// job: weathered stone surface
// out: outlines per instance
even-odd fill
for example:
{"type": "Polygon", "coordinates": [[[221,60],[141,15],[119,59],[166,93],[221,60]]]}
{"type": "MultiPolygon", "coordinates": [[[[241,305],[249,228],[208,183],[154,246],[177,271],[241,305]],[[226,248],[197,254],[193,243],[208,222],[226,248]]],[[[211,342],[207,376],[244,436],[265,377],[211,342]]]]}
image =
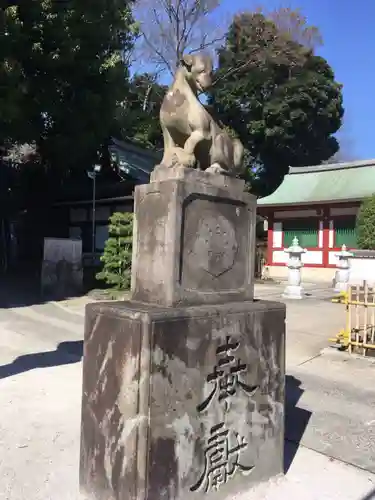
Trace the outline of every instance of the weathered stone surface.
{"type": "Polygon", "coordinates": [[[244,181],[179,167],[167,169],[160,167],[152,175],[150,184],[137,187],[135,191],[135,218],[132,273],[132,296],[134,300],[169,306],[248,300],[253,298],[253,256],[255,241],[256,197],[244,192],[244,181]]]}
{"type": "Polygon", "coordinates": [[[196,307],[166,308],[132,302],[92,304],[87,307],[84,356],[80,482],[82,491],[88,498],[98,500],[194,500],[202,497],[220,499],[244,491],[252,484],[283,472],[285,305],[257,300],[220,305],[207,305],[196,307]]]}

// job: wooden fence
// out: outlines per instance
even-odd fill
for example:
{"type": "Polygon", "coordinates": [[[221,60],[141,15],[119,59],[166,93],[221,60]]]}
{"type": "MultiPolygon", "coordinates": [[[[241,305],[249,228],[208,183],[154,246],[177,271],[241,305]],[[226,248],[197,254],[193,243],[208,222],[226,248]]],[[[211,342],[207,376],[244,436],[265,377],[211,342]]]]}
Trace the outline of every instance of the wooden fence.
{"type": "Polygon", "coordinates": [[[362,286],[350,286],[348,291],[347,310],[347,323],[350,334],[348,347],[349,352],[361,350],[363,355],[367,355],[369,349],[375,349],[375,287],[369,287],[365,280],[362,286]]]}
{"type": "Polygon", "coordinates": [[[343,295],[343,299],[341,302],[345,304],[346,308],[346,328],[339,333],[335,340],[337,346],[348,349],[349,353],[355,352],[364,355],[375,356],[375,286],[369,286],[365,280],[362,285],[350,285],[347,293],[343,295]]]}

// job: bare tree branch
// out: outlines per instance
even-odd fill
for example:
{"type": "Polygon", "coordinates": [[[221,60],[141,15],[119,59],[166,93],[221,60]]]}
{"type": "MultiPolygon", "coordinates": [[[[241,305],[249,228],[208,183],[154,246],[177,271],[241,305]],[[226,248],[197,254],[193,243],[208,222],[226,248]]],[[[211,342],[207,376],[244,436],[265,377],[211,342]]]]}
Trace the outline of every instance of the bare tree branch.
{"type": "MultiPolygon", "coordinates": [[[[307,24],[307,20],[298,9],[282,8],[267,13],[260,8],[252,12],[246,12],[235,16],[233,22],[237,29],[237,43],[241,43],[242,31],[245,39],[251,38],[253,43],[240,51],[246,55],[246,60],[237,61],[223,74],[214,81],[214,86],[220,81],[242,71],[247,71],[256,66],[267,61],[277,65],[287,64],[290,68],[297,68],[304,64],[307,56],[315,47],[323,43],[318,28],[307,24]]],[[[221,54],[226,49],[220,49],[221,54]]]]}
{"type": "MultiPolygon", "coordinates": [[[[213,54],[218,48],[222,47],[225,40],[226,23],[221,23],[221,27],[217,27],[219,23],[212,18],[212,14],[219,6],[220,0],[139,0],[135,13],[140,26],[139,48],[141,55],[139,59],[154,66],[159,71],[173,75],[184,53],[192,53],[203,51],[213,54]]],[[[299,67],[305,60],[308,52],[323,43],[318,28],[309,25],[299,9],[281,8],[267,12],[262,7],[236,16],[232,22],[239,21],[239,29],[246,29],[246,23],[257,25],[256,36],[257,42],[253,37],[254,45],[248,48],[247,60],[234,62],[233,67],[216,79],[215,85],[221,80],[242,71],[247,71],[266,59],[276,64],[288,63],[289,67],[299,67]],[[296,57],[297,52],[292,44],[299,44],[301,49],[298,59],[291,61],[290,57],[296,57]]]]}
{"type": "Polygon", "coordinates": [[[212,15],[219,5],[219,0],[139,0],[135,9],[135,16],[140,26],[141,38],[138,45],[141,59],[145,62],[173,74],[180,61],[183,54],[204,50],[213,53],[224,39],[224,27],[212,15]]]}
{"type": "Polygon", "coordinates": [[[292,9],[288,7],[282,7],[278,9],[265,14],[269,19],[273,21],[278,29],[292,40],[304,46],[309,49],[314,49],[323,44],[323,40],[318,28],[316,26],[308,25],[306,16],[303,15],[300,9],[292,9]]]}

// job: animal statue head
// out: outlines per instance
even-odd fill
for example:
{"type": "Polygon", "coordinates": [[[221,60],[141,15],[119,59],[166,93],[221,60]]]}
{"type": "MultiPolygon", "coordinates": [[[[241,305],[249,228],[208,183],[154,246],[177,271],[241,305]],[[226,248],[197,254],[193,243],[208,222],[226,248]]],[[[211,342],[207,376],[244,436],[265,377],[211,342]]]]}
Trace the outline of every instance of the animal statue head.
{"type": "Polygon", "coordinates": [[[213,67],[211,57],[201,54],[188,54],[183,56],[180,62],[180,69],[184,74],[186,80],[189,84],[194,92],[204,92],[212,86],[212,77],[213,67]]]}

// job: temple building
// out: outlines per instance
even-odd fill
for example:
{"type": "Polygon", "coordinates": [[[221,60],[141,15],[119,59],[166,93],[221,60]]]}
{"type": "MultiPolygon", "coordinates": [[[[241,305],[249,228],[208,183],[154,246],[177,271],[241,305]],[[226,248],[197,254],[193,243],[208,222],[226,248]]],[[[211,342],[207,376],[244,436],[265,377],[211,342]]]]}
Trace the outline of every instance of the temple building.
{"type": "MultiPolygon", "coordinates": [[[[113,138],[109,146],[110,157],[118,164],[118,169],[106,173],[102,172],[98,173],[94,188],[93,179],[84,173],[78,182],[68,184],[57,197],[51,205],[46,206],[46,201],[42,199],[41,207],[31,207],[15,215],[12,222],[15,229],[13,237],[16,242],[15,258],[11,259],[11,252],[6,248],[7,261],[16,268],[20,268],[21,262],[26,262],[28,267],[39,270],[43,252],[44,237],[61,238],[78,238],[82,240],[83,262],[85,267],[86,260],[92,262],[92,249],[94,244],[96,261],[100,264],[100,257],[103,251],[105,243],[108,237],[108,220],[113,212],[133,212],[133,194],[135,186],[149,181],[150,174],[155,165],[160,162],[161,153],[155,153],[133,143],[120,141],[113,138]],[[93,205],[95,205],[95,214],[93,223],[93,205]]],[[[1,240],[0,242],[0,270],[1,266],[1,240]]],[[[0,218],[0,238],[2,228],[0,218]]]]}
{"type": "Polygon", "coordinates": [[[291,245],[293,238],[297,237],[301,246],[308,250],[303,256],[304,267],[303,272],[304,279],[313,281],[332,280],[336,263],[336,254],[344,244],[350,249],[357,249],[356,216],[362,200],[375,193],[375,159],[355,162],[305,167],[291,168],[278,189],[270,195],[258,200],[258,213],[267,219],[268,235],[267,263],[269,275],[274,278],[284,278],[287,274],[286,261],[288,256],[283,250],[291,245]]]}

